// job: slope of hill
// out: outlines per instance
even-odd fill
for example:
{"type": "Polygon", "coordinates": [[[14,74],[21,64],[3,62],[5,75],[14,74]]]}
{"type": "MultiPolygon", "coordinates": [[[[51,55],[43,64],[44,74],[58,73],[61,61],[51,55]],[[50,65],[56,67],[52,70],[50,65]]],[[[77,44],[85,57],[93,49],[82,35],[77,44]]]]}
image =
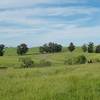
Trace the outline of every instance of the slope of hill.
{"type": "Polygon", "coordinates": [[[99,100],[100,98],[100,64],[98,63],[91,64],[75,65],[64,65],[64,60],[70,57],[73,57],[82,54],[84,54],[88,59],[93,58],[100,58],[100,54],[94,54],[96,53],[90,54],[86,53],[82,53],[82,52],[78,47],[77,50],[74,52],[72,53],[68,52],[65,48],[62,53],[46,54],[41,54],[38,52],[38,48],[33,48],[24,56],[22,57],[31,57],[35,62],[39,62],[41,59],[45,59],[50,61],[52,62],[52,66],[43,67],[27,68],[29,69],[20,68],[16,68],[20,66],[20,64],[18,61],[19,56],[16,55],[16,48],[7,48],[5,55],[6,56],[0,57],[0,67],[8,67],[8,69],[0,69],[0,100],[99,100]]]}

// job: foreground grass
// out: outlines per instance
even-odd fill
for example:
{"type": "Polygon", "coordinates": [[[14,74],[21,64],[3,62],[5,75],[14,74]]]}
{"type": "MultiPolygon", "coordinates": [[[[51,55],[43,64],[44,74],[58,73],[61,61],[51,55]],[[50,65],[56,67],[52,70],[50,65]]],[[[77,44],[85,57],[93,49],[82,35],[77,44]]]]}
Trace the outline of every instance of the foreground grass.
{"type": "Polygon", "coordinates": [[[0,100],[100,100],[100,64],[95,64],[91,65],[87,64],[85,65],[66,66],[40,68],[26,69],[17,69],[9,68],[5,70],[0,70],[0,100]]]}

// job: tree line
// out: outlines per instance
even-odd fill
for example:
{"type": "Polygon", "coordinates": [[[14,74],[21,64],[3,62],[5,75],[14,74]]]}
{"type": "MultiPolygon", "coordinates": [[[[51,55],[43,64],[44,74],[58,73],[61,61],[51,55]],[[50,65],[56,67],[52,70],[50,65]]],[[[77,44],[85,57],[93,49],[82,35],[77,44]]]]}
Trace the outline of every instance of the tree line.
{"type": "MultiPolygon", "coordinates": [[[[54,43],[52,42],[47,43],[49,44],[44,44],[44,45],[39,47],[39,52],[43,54],[44,53],[52,53],[61,52],[63,48],[64,47],[60,44],[54,43]]],[[[100,53],[100,45],[95,46],[93,42],[91,42],[87,44],[83,44],[81,47],[81,49],[84,51],[82,52],[95,53],[93,52],[97,53],[100,53]]],[[[27,53],[29,49],[27,45],[28,44],[22,43],[24,44],[21,44],[17,46],[17,50],[16,50],[18,55],[23,55],[27,53]]],[[[75,45],[75,44],[71,42],[68,47],[67,47],[70,52],[72,52],[78,47],[76,46],[75,45]]],[[[5,45],[4,44],[0,44],[0,56],[3,56],[5,52],[5,45]]]]}

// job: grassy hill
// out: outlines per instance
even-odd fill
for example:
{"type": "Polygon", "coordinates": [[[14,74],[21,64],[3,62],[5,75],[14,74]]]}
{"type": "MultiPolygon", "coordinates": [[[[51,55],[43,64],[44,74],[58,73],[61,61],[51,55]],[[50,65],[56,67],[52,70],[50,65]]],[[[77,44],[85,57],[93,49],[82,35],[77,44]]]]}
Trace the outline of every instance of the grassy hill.
{"type": "Polygon", "coordinates": [[[73,57],[82,54],[84,54],[88,59],[93,58],[100,58],[100,54],[94,54],[96,53],[91,54],[87,53],[83,53],[80,48],[78,48],[72,53],[68,52],[66,48],[64,48],[63,52],[59,53],[49,54],[41,54],[38,52],[38,48],[31,48],[30,51],[23,57],[31,57],[35,62],[39,62],[41,59],[45,59],[50,61],[52,62],[52,66],[43,67],[39,68],[37,67],[29,69],[19,68],[20,64],[18,61],[19,56],[16,55],[16,48],[7,48],[6,51],[5,56],[1,57],[0,58],[0,67],[8,67],[8,69],[0,69],[0,100],[99,100],[100,98],[100,64],[98,63],[91,64],[75,65],[64,65],[64,60],[70,57],[73,57]]]}

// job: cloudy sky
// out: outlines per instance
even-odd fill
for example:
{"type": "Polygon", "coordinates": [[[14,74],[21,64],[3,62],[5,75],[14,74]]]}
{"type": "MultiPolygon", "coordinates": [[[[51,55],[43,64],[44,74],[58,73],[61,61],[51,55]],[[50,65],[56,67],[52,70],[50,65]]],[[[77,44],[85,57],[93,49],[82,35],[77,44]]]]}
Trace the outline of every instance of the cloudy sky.
{"type": "Polygon", "coordinates": [[[100,0],[0,0],[0,43],[3,43],[8,46],[16,46],[21,43],[26,43],[30,46],[37,46],[41,45],[50,41],[55,42],[61,43],[64,45],[70,44],[68,43],[70,42],[74,42],[78,45],[92,41],[98,44],[100,43],[100,0]]]}

